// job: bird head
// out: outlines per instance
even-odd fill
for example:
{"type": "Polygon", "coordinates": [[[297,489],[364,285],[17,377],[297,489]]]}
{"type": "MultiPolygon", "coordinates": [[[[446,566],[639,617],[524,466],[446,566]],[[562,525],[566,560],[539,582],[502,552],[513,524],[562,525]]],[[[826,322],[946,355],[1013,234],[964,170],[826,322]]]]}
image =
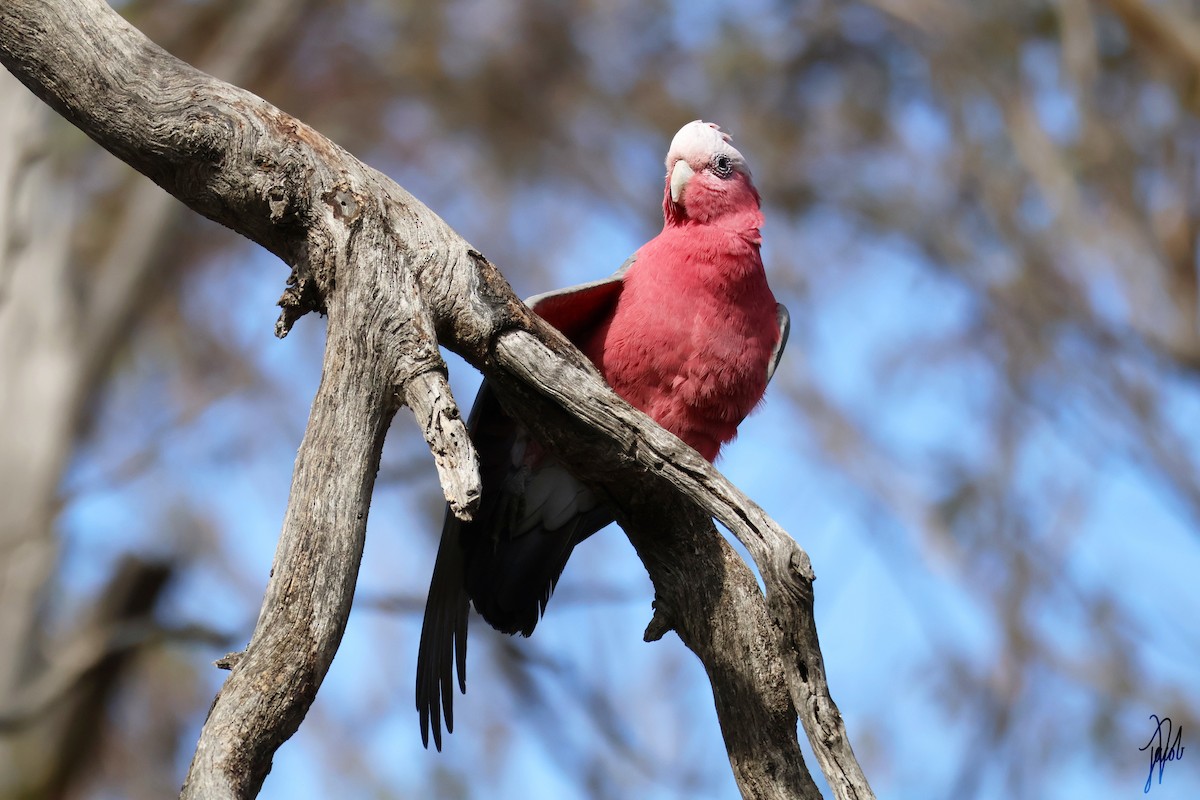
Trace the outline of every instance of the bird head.
{"type": "Polygon", "coordinates": [[[667,170],[664,203],[664,216],[667,224],[710,223],[729,217],[739,217],[749,212],[757,218],[759,211],[759,195],[752,182],[750,171],[743,156],[731,143],[731,137],[719,129],[718,125],[697,120],[684,125],[672,140],[665,163],[667,170]]]}

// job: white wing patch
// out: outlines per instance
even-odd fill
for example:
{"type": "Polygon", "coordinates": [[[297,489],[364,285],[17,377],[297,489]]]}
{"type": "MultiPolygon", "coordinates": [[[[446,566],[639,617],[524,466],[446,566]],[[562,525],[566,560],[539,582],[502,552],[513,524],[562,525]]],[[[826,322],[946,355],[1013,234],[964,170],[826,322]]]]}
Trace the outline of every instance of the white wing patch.
{"type": "Polygon", "coordinates": [[[556,462],[548,461],[532,471],[525,487],[523,512],[515,529],[518,534],[525,534],[538,527],[548,530],[554,530],[560,528],[576,516],[591,510],[599,504],[597,496],[556,462]]]}

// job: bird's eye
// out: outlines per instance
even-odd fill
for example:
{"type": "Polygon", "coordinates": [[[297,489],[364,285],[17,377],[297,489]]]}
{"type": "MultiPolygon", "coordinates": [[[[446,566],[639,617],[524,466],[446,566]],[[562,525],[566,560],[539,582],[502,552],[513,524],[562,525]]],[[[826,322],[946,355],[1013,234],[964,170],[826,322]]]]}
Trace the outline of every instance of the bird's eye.
{"type": "Polygon", "coordinates": [[[724,178],[729,176],[732,172],[732,162],[729,156],[722,154],[717,154],[714,158],[711,164],[711,168],[714,173],[720,177],[724,178]]]}

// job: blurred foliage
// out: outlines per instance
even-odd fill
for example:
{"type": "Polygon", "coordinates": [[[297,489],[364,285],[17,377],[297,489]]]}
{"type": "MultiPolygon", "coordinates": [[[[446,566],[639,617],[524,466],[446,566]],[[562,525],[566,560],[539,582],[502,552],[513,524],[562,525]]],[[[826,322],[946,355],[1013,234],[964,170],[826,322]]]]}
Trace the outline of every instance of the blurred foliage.
{"type": "MultiPolygon", "coordinates": [[[[133,0],[117,7],[150,37],[181,58],[256,92],[395,177],[489,255],[523,294],[602,275],[657,229],[664,147],[683,121],[713,119],[736,136],[767,205],[766,253],[773,284],[792,312],[794,334],[768,403],[772,448],[759,453],[781,495],[810,480],[805,507],[776,515],[816,557],[818,610],[853,590],[861,621],[821,620],[834,692],[879,795],[946,798],[1044,796],[1082,769],[1086,787],[1141,787],[1148,713],[1168,714],[1193,731],[1200,716],[1196,592],[1171,565],[1198,563],[1200,346],[1197,234],[1200,223],[1200,12],[1184,0],[942,1],[938,0],[684,2],[456,0],[452,2],[133,0]],[[905,641],[858,641],[888,628],[897,594],[913,630],[905,641]],[[876,561],[888,584],[835,583],[855,569],[835,559],[876,561]],[[868,655],[842,675],[841,647],[868,655]],[[844,528],[848,547],[822,538],[844,528]]],[[[62,542],[39,602],[7,607],[36,616],[38,658],[53,663],[130,551],[170,561],[173,581],[154,615],[164,634],[138,647],[85,724],[95,731],[85,769],[72,769],[68,796],[156,797],[179,781],[210,695],[214,636],[234,647],[249,634],[317,368],[321,326],[305,321],[285,346],[270,343],[271,303],[287,272],[233,235],[189,213],[57,120],[45,120],[60,214],[73,215],[64,286],[81,356],[61,424],[64,453],[46,493],[8,499],[42,509],[25,533],[62,542]],[[112,282],[129,289],[96,334],[88,316],[112,282]]],[[[420,438],[404,420],[393,430],[374,513],[359,610],[321,699],[266,786],[287,787],[291,768],[315,795],[515,797],[531,764],[549,767],[545,794],[616,798],[733,796],[701,671],[678,650],[639,643],[649,590],[618,536],[596,544],[583,580],[567,578],[539,634],[527,643],[478,636],[464,718],[445,756],[417,754],[410,698],[415,635],[438,522],[438,490],[420,438]]],[[[0,783],[0,797],[58,792],[33,770],[0,783]]]]}

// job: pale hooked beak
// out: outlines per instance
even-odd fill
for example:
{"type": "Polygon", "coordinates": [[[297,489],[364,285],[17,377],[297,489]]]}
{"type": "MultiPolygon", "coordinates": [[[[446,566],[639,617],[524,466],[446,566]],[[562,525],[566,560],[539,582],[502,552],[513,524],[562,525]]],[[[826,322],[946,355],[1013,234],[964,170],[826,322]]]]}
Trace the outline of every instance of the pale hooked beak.
{"type": "Polygon", "coordinates": [[[688,182],[694,174],[694,172],[684,159],[679,159],[672,168],[670,179],[670,194],[673,203],[679,204],[681,200],[683,192],[688,182]]]}

